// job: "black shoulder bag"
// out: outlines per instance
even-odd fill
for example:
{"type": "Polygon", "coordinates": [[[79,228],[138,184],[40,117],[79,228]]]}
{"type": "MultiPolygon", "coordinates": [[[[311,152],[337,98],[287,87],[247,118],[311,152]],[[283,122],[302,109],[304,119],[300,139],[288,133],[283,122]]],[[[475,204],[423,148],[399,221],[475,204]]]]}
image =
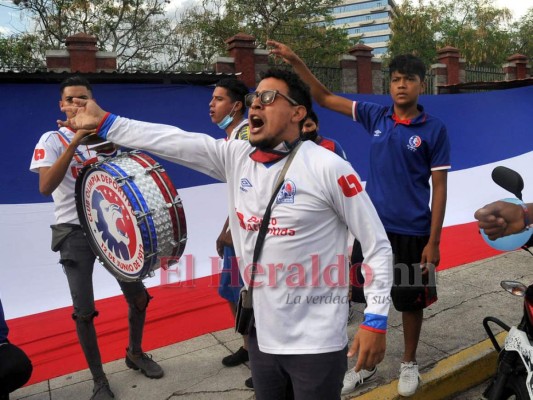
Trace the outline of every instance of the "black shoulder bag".
{"type": "Polygon", "coordinates": [[[247,335],[251,326],[254,322],[253,301],[253,296],[254,278],[256,270],[256,265],[261,252],[266,235],[270,219],[272,205],[280,189],[284,182],[285,175],[298,149],[302,142],[300,141],[290,154],[277,180],[273,194],[268,204],[261,223],[254,250],[251,275],[249,286],[247,291],[244,286],[240,292],[236,313],[235,326],[235,331],[243,335],[247,335]]]}

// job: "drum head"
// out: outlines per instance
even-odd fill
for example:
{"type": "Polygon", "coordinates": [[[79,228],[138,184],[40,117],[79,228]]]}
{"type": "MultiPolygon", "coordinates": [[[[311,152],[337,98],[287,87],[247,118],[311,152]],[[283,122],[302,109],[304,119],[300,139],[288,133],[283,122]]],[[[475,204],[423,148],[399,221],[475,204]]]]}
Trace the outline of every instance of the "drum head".
{"type": "Polygon", "coordinates": [[[88,240],[99,261],[118,279],[124,281],[137,281],[152,275],[154,270],[160,267],[162,258],[167,257],[176,262],[183,252],[186,240],[185,218],[179,197],[172,184],[164,172],[157,172],[157,177],[166,176],[165,185],[161,185],[153,176],[156,163],[150,157],[136,153],[124,154],[106,161],[87,166],[80,172],[76,182],[76,202],[79,219],[88,240]],[[170,193],[175,193],[175,197],[171,199],[168,193],[162,193],[162,189],[170,193]],[[138,163],[139,157],[143,164],[138,163]]]}

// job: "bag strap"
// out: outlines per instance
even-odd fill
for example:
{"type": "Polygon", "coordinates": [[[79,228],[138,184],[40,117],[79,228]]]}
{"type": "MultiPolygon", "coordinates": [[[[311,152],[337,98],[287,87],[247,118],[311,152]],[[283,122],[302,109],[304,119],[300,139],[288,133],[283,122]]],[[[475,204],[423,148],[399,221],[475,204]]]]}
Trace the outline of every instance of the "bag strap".
{"type": "Polygon", "coordinates": [[[300,141],[291,152],[275,184],[272,196],[268,204],[261,223],[254,250],[252,265],[252,269],[249,287],[248,294],[245,298],[243,305],[247,308],[252,308],[253,302],[252,294],[253,292],[253,284],[256,270],[257,262],[262,250],[263,245],[267,232],[270,219],[272,206],[275,199],[284,182],[286,173],[297,151],[302,143],[302,141],[300,141]]]}

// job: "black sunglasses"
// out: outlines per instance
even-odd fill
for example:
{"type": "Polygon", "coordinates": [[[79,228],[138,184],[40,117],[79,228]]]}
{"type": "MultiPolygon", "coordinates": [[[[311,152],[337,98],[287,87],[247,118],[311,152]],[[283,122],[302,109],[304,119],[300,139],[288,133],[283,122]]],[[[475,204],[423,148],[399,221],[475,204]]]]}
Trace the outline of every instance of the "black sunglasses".
{"type": "Polygon", "coordinates": [[[256,92],[250,93],[245,96],[245,103],[247,107],[251,107],[252,104],[257,97],[258,97],[262,105],[268,105],[273,103],[277,95],[279,95],[286,99],[290,103],[294,106],[300,105],[295,100],[288,96],[281,93],[277,90],[266,90],[261,92],[256,92]]]}

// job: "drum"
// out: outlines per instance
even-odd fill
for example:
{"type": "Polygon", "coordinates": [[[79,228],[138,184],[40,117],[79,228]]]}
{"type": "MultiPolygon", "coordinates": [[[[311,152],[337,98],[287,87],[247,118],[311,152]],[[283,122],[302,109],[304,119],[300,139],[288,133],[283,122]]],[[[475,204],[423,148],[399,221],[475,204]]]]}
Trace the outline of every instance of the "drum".
{"type": "Polygon", "coordinates": [[[178,260],[184,250],[187,238],[185,216],[181,200],[174,186],[162,166],[147,155],[136,150],[88,165],[81,171],[77,179],[75,193],[77,210],[81,225],[90,244],[100,263],[120,281],[137,281],[153,275],[155,270],[178,260]]]}

